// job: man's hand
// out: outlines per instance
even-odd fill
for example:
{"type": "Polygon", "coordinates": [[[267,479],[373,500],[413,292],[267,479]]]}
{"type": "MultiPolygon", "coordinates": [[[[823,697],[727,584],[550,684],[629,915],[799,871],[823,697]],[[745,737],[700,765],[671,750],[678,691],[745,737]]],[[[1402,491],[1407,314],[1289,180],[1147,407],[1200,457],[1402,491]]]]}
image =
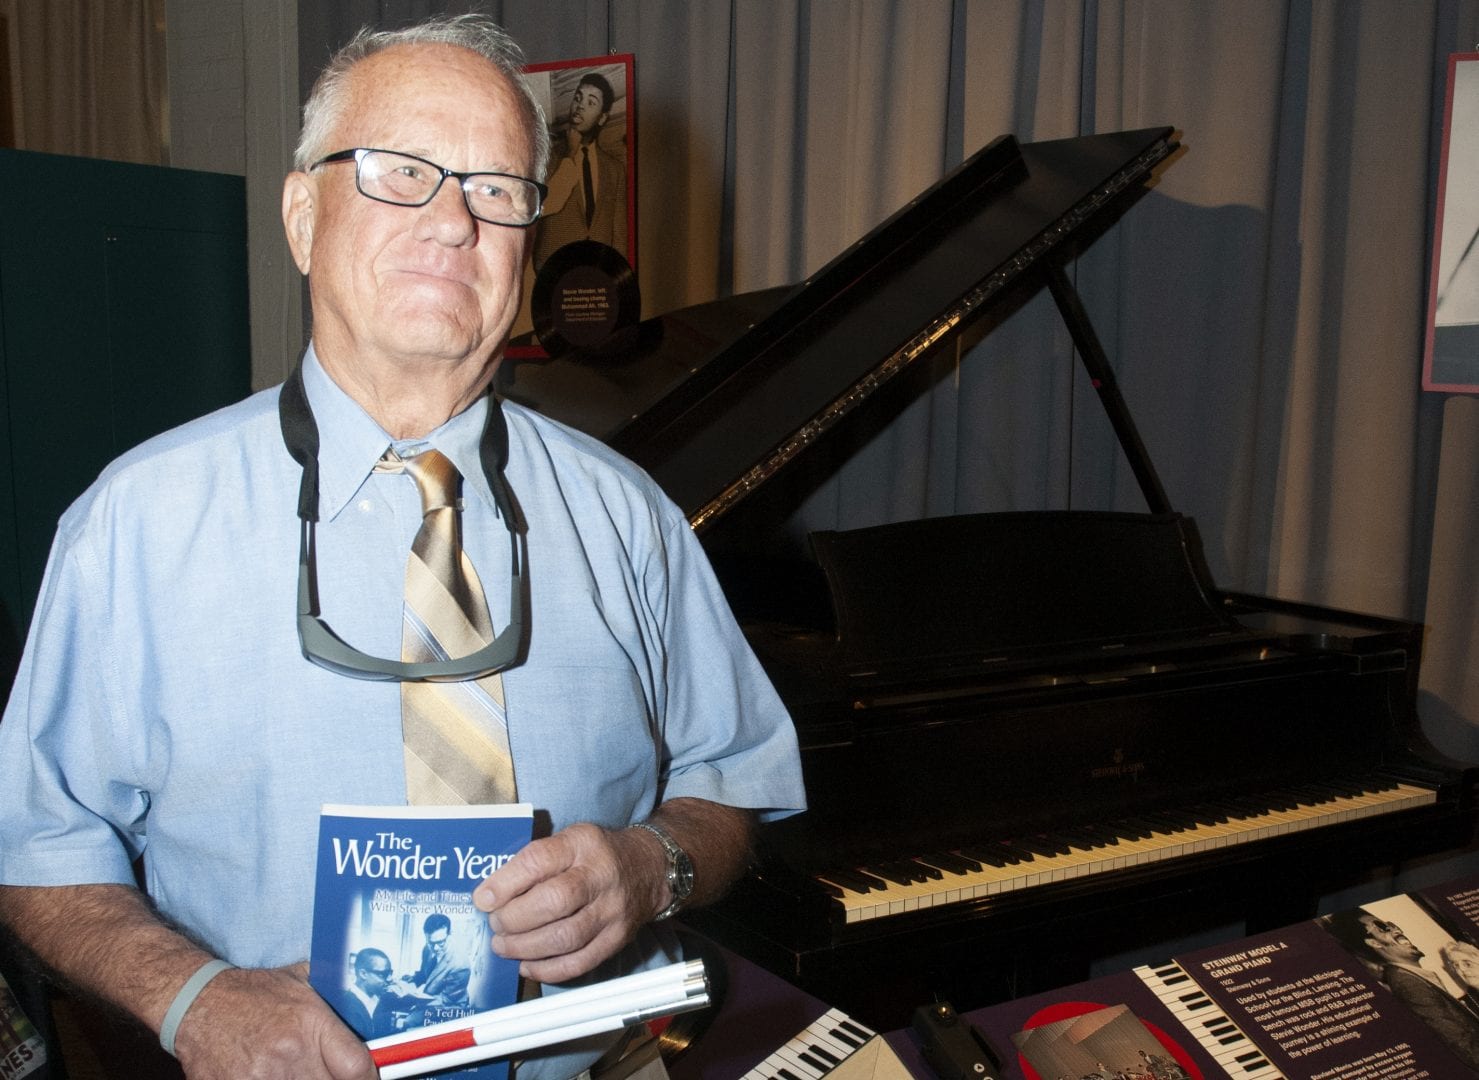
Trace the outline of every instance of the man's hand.
{"type": "MultiPolygon", "coordinates": [[[[64,982],[114,1005],[157,1033],[177,992],[211,956],[164,922],[138,890],[118,884],[40,887],[0,886],[0,920],[64,982]]],[[[306,982],[306,964],[284,969],[227,969],[213,978],[185,1012],[176,1033],[175,1050],[190,1080],[216,1080],[229,1077],[250,1080],[375,1080],[377,1073],[363,1043],[345,1026],[306,982]]]]}
{"type": "MultiPolygon", "coordinates": [[[[642,830],[609,831],[590,824],[576,824],[530,844],[476,887],[473,903],[488,914],[496,954],[520,961],[520,975],[542,982],[562,982],[587,973],[624,947],[640,928],[668,906],[667,861],[659,840],[642,830]]],[[[752,815],[749,811],[693,798],[677,798],[661,805],[650,820],[668,830],[695,863],[695,888],[689,903],[696,905],[716,900],[744,867],[750,849],[752,815]]]]}
{"type": "Polygon", "coordinates": [[[520,975],[542,982],[561,982],[586,973],[620,950],[662,906],[657,902],[665,885],[665,871],[647,843],[627,831],[611,832],[589,824],[576,824],[549,837],[531,842],[479,885],[472,896],[476,907],[489,913],[495,953],[521,962],[520,975]]]}
{"type": "Polygon", "coordinates": [[[190,1080],[329,1078],[333,1080],[375,1080],[378,1074],[363,1042],[345,1026],[306,981],[306,965],[300,964],[286,969],[229,969],[212,979],[186,1013],[176,1037],[176,1053],[190,1080]]]}

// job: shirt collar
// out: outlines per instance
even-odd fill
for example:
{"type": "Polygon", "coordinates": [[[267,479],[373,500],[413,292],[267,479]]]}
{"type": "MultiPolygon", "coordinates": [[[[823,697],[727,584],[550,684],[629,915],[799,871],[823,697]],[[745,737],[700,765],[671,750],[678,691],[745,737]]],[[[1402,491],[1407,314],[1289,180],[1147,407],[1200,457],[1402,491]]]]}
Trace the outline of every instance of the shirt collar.
{"type": "Polygon", "coordinates": [[[420,440],[393,440],[370,415],[326,374],[310,342],[303,360],[303,385],[319,431],[320,519],[331,520],[350,502],[389,446],[406,455],[430,446],[442,452],[464,476],[464,499],[475,497],[492,506],[492,494],[480,462],[480,442],[489,399],[486,395],[420,440]]]}

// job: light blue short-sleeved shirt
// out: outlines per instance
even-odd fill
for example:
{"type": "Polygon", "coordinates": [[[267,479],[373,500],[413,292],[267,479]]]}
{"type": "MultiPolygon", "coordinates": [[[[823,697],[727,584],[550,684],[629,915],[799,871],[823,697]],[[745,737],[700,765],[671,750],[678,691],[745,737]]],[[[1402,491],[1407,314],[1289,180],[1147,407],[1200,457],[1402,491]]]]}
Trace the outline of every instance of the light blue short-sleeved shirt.
{"type": "MultiPolygon", "coordinates": [[[[338,676],[303,659],[295,626],[299,470],[281,440],[275,388],[153,439],[118,459],[62,518],[0,738],[0,882],[21,886],[135,881],[130,862],[142,854],[148,890],[161,909],[237,965],[277,965],[304,959],[308,950],[317,819],[321,803],[403,803],[399,684],[338,676]]],[[[519,796],[548,814],[555,830],[580,820],[618,828],[642,819],[662,800],[688,795],[779,816],[805,806],[794,732],[784,709],[740,634],[687,521],[644,473],[599,443],[512,404],[504,403],[511,449],[507,477],[527,521],[531,626],[527,661],[503,675],[519,796]]],[[[341,637],[372,655],[399,655],[404,561],[420,521],[420,499],[409,477],[371,471],[391,440],[325,373],[309,349],[303,379],[321,433],[318,570],[322,615],[341,637]]],[[[464,475],[464,541],[488,597],[495,628],[507,623],[510,546],[477,458],[486,405],[480,402],[427,437],[464,475]]],[[[628,970],[670,960],[664,941],[645,931],[620,960],[628,970]]]]}

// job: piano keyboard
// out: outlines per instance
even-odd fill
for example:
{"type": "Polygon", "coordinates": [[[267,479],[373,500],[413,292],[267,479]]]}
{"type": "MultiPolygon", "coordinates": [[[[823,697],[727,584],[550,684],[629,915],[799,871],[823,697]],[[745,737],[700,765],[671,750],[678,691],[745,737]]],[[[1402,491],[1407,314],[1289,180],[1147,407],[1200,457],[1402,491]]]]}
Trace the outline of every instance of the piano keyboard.
{"type": "Polygon", "coordinates": [[[1304,785],[1285,789],[1278,794],[1213,801],[1175,813],[1151,813],[1097,825],[1080,826],[1057,834],[990,842],[873,865],[822,871],[813,877],[843,908],[849,924],[1167,860],[1435,803],[1435,790],[1413,784],[1375,780],[1359,786],[1304,785]]]}
{"type": "Polygon", "coordinates": [[[877,1034],[835,1008],[828,1011],[745,1075],[740,1080],[816,1080],[827,1075],[877,1034]]]}
{"type": "Polygon", "coordinates": [[[1282,1075],[1244,1034],[1185,973],[1176,963],[1158,966],[1141,966],[1133,970],[1232,1080],[1284,1080],[1282,1075]]]}

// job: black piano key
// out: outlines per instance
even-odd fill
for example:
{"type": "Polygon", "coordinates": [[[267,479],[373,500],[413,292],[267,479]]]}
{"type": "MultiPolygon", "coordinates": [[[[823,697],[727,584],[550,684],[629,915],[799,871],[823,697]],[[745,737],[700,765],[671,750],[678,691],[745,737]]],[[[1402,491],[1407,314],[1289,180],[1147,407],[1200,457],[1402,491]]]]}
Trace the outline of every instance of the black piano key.
{"type": "Polygon", "coordinates": [[[797,1051],[797,1057],[803,1062],[820,1073],[828,1072],[830,1067],[821,1059],[813,1055],[808,1051],[797,1051]]]}
{"type": "Polygon", "coordinates": [[[922,874],[924,880],[943,880],[943,874],[941,870],[922,857],[916,857],[908,861],[914,866],[918,868],[918,873],[922,874]]]}
{"type": "Polygon", "coordinates": [[[808,1045],[811,1052],[829,1063],[829,1068],[839,1065],[843,1059],[828,1051],[825,1047],[813,1043],[808,1045]]]}
{"type": "Polygon", "coordinates": [[[868,869],[900,885],[908,885],[925,882],[927,878],[921,866],[908,859],[897,859],[870,865],[868,869]]]}
{"type": "Polygon", "coordinates": [[[822,878],[812,878],[825,894],[841,900],[847,895],[847,890],[829,881],[822,878]]]}
{"type": "Polygon", "coordinates": [[[804,1080],[782,1065],[777,1070],[777,1080],[804,1080]]]}
{"type": "Polygon", "coordinates": [[[982,865],[979,861],[967,858],[957,852],[945,851],[941,852],[932,852],[919,857],[919,859],[948,873],[956,874],[979,873],[982,869],[982,865]]]}
{"type": "Polygon", "coordinates": [[[901,886],[907,886],[913,883],[913,877],[906,868],[895,862],[868,864],[865,871],[901,886]]]}
{"type": "Polygon", "coordinates": [[[1138,838],[1147,840],[1162,830],[1159,823],[1146,814],[1137,814],[1128,820],[1133,827],[1138,831],[1138,838]]]}
{"type": "Polygon", "coordinates": [[[886,888],[886,883],[873,875],[857,870],[837,868],[825,872],[822,876],[850,890],[861,893],[866,893],[873,890],[886,888]]]}
{"type": "Polygon", "coordinates": [[[1103,841],[1081,826],[1074,826],[1062,830],[1059,834],[1072,848],[1082,850],[1091,850],[1105,845],[1103,841]]]}
{"type": "Polygon", "coordinates": [[[1115,825],[1121,836],[1134,840],[1148,839],[1152,834],[1152,828],[1142,819],[1137,817],[1116,820],[1115,825]]]}
{"type": "Polygon", "coordinates": [[[848,1019],[845,1019],[839,1022],[839,1028],[846,1031],[855,1037],[865,1042],[871,1038],[873,1033],[848,1019]]]}
{"type": "Polygon", "coordinates": [[[931,880],[939,880],[942,876],[937,868],[928,866],[916,858],[911,857],[901,860],[901,865],[908,871],[915,883],[925,883],[931,880]]]}
{"type": "Polygon", "coordinates": [[[1022,859],[1021,855],[1013,851],[1008,850],[998,843],[974,845],[969,848],[962,848],[961,852],[968,857],[979,860],[983,863],[999,868],[1020,863],[1022,859]]]}
{"type": "Polygon", "coordinates": [[[1166,811],[1168,817],[1179,824],[1184,829],[1193,829],[1205,824],[1201,815],[1197,814],[1190,808],[1179,807],[1166,811]]]}
{"type": "Polygon", "coordinates": [[[1015,838],[1011,841],[1012,846],[1018,849],[1029,853],[1034,856],[1048,858],[1054,857],[1056,853],[1051,845],[1035,837],[1015,838]]]}
{"type": "Polygon", "coordinates": [[[863,1046],[866,1041],[866,1037],[858,1037],[840,1025],[829,1029],[828,1034],[838,1041],[850,1046],[855,1050],[863,1046]]]}
{"type": "Polygon", "coordinates": [[[1155,832],[1164,835],[1184,831],[1186,826],[1183,820],[1176,818],[1169,814],[1162,813],[1146,814],[1143,819],[1153,828],[1155,832]]]}
{"type": "Polygon", "coordinates": [[[1034,850],[1029,846],[1015,839],[997,842],[999,846],[1010,855],[1014,855],[1019,863],[1029,863],[1042,856],[1042,852],[1034,850]]]}
{"type": "Polygon", "coordinates": [[[1321,806],[1328,802],[1334,802],[1337,798],[1336,792],[1328,787],[1322,787],[1317,784],[1301,784],[1296,790],[1300,793],[1300,799],[1303,799],[1306,806],[1321,806]]]}
{"type": "Polygon", "coordinates": [[[961,855],[975,861],[998,868],[1002,868],[1009,864],[1004,854],[991,847],[984,845],[974,845],[958,849],[961,855]]]}
{"type": "Polygon", "coordinates": [[[908,876],[910,883],[924,883],[930,879],[930,874],[923,865],[911,858],[904,858],[896,861],[894,865],[898,868],[901,873],[908,876]]]}
{"type": "Polygon", "coordinates": [[[1033,857],[1031,853],[1007,841],[998,841],[993,845],[1003,856],[1006,860],[1008,865],[1016,865],[1030,861],[1033,857]]]}
{"type": "Polygon", "coordinates": [[[1048,846],[1054,854],[1061,856],[1069,854],[1072,850],[1072,846],[1062,834],[1056,832],[1049,834],[1041,834],[1036,838],[1048,846]]]}

